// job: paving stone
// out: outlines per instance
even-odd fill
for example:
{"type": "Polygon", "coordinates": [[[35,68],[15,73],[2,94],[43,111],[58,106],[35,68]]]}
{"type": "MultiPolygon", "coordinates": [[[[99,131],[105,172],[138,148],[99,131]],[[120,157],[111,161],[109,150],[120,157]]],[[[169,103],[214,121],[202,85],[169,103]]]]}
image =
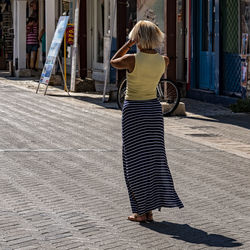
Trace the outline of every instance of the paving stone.
{"type": "Polygon", "coordinates": [[[133,223],[127,220],[127,216],[131,213],[123,174],[121,152],[121,112],[115,109],[116,104],[102,104],[100,96],[92,94],[91,98],[81,93],[72,93],[73,98],[63,97],[64,93],[60,89],[49,88],[48,94],[57,94],[61,97],[39,95],[34,94],[34,84],[30,81],[17,82],[0,78],[0,127],[1,131],[0,146],[0,249],[138,249],[230,249],[250,249],[249,237],[250,233],[249,202],[250,188],[249,177],[250,173],[248,151],[250,136],[247,115],[236,115],[223,107],[205,105],[189,100],[183,100],[187,108],[187,117],[183,118],[170,117],[165,119],[166,145],[168,160],[177,191],[185,205],[185,209],[163,209],[160,213],[155,211],[155,223],[133,223]]]}

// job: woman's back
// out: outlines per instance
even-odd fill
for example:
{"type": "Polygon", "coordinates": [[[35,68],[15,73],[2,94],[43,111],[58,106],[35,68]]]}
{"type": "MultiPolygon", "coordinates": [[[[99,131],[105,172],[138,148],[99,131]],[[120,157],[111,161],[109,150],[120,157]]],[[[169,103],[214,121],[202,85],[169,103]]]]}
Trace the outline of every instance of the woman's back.
{"type": "Polygon", "coordinates": [[[141,52],[135,55],[135,64],[134,69],[131,73],[127,72],[127,91],[125,99],[128,100],[148,100],[156,98],[156,88],[159,81],[162,75],[165,71],[165,61],[163,57],[158,53],[152,54],[141,52]]]}

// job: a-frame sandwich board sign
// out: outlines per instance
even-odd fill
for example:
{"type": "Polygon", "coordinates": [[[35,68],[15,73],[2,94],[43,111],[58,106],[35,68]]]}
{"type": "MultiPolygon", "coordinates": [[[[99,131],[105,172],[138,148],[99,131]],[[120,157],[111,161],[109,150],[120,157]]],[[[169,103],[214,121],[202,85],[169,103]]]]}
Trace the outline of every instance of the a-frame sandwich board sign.
{"type": "MultiPolygon", "coordinates": [[[[59,51],[63,40],[65,31],[67,27],[69,16],[61,16],[58,22],[56,30],[54,34],[53,40],[52,40],[48,55],[41,75],[37,89],[36,88],[36,93],[38,92],[40,84],[45,84],[46,86],[44,93],[45,96],[47,91],[47,90],[49,83],[50,78],[55,64],[56,60],[58,60],[60,68],[63,78],[65,86],[66,86],[62,67],[60,59],[58,56],[59,51]]],[[[67,91],[69,95],[68,87],[67,91]]]]}

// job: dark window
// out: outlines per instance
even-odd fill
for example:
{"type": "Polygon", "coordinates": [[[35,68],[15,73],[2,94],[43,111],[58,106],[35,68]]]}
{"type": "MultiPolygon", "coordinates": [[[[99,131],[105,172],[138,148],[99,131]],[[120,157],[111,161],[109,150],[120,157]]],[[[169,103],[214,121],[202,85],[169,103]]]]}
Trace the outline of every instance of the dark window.
{"type": "Polygon", "coordinates": [[[211,40],[212,44],[212,50],[214,53],[215,49],[215,0],[213,0],[212,3],[213,4],[212,7],[212,31],[211,36],[212,42],[211,40]]]}
{"type": "Polygon", "coordinates": [[[208,0],[203,0],[202,3],[202,51],[208,51],[209,37],[209,4],[208,6],[209,2],[208,0]]]}

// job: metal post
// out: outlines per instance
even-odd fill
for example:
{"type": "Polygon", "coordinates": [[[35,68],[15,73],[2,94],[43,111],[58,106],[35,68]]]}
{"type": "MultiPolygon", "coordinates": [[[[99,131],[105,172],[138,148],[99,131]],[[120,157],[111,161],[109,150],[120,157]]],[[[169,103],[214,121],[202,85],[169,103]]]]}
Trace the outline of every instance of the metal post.
{"type": "MultiPolygon", "coordinates": [[[[64,74],[65,82],[66,84],[67,82],[67,67],[66,62],[67,64],[66,55],[66,45],[67,47],[66,38],[66,33],[65,31],[64,38],[64,74]]],[[[65,92],[67,88],[67,86],[65,83],[64,88],[65,92]]]]}
{"type": "Polygon", "coordinates": [[[116,0],[114,0],[114,6],[113,10],[111,14],[111,18],[110,37],[110,44],[108,52],[107,61],[105,63],[105,79],[103,92],[103,96],[102,101],[105,102],[105,97],[106,93],[107,83],[110,71],[110,62],[109,62],[111,51],[112,40],[114,29],[114,22],[116,14],[116,9],[117,7],[116,0]]]}
{"type": "Polygon", "coordinates": [[[76,3],[75,13],[74,28],[74,44],[72,50],[72,59],[71,76],[71,82],[70,89],[71,91],[75,91],[75,87],[76,71],[77,53],[78,39],[78,35],[79,17],[79,12],[80,0],[77,0],[76,3]]]}
{"type": "Polygon", "coordinates": [[[60,58],[59,57],[58,55],[57,59],[59,63],[60,68],[62,75],[64,83],[64,88],[66,92],[67,90],[67,92],[70,97],[69,91],[67,87],[66,80],[64,76],[63,68],[61,62],[60,58]]]}

